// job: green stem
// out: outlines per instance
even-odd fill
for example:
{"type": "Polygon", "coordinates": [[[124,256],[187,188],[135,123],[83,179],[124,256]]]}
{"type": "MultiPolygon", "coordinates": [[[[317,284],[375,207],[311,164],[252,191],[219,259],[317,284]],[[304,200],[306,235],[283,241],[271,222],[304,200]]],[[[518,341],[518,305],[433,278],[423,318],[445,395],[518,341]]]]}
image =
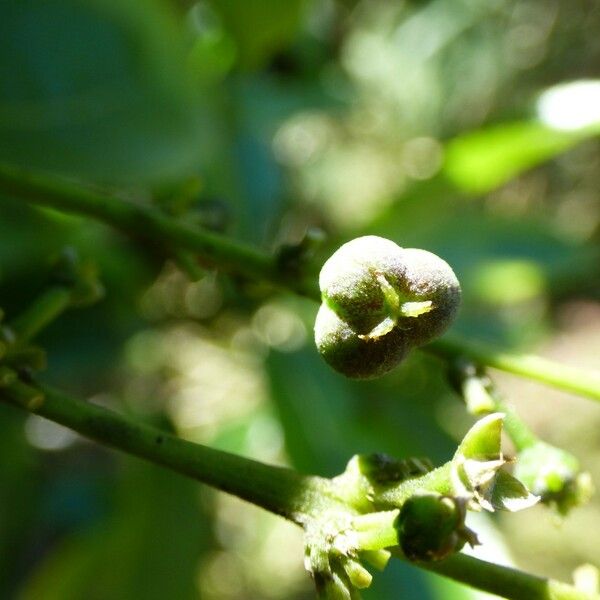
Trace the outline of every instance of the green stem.
{"type": "Polygon", "coordinates": [[[164,466],[216,488],[234,495],[298,523],[302,523],[313,514],[333,505],[342,504],[336,498],[329,480],[314,476],[304,476],[292,470],[264,464],[245,458],[186,441],[147,425],[138,423],[99,406],[72,399],[61,393],[46,387],[37,388],[17,381],[0,390],[1,400],[49,419],[103,444],[164,466]]]}
{"type": "MultiPolygon", "coordinates": [[[[308,519],[317,518],[332,508],[340,510],[352,510],[339,500],[332,481],[319,477],[302,475],[288,469],[266,465],[255,461],[186,441],[152,427],[138,423],[99,406],[72,399],[59,392],[43,387],[38,388],[13,379],[13,373],[5,368],[8,376],[2,379],[6,387],[0,388],[0,400],[59,423],[103,444],[135,455],[232,494],[300,524],[304,524],[308,519]]],[[[438,563],[418,563],[418,566],[451,578],[476,588],[515,600],[600,600],[597,596],[581,593],[571,586],[465,556],[459,555],[438,563]]],[[[395,543],[397,539],[395,524],[396,510],[377,516],[379,532],[374,538],[365,525],[365,546],[375,549],[395,543]]],[[[443,477],[444,466],[436,475],[431,475],[428,480],[430,485],[437,488],[443,477]]],[[[369,515],[356,517],[368,526],[369,515]]],[[[396,548],[395,555],[405,559],[396,548]]]]}
{"type": "Polygon", "coordinates": [[[472,587],[513,600],[600,600],[600,596],[583,592],[570,585],[548,578],[539,577],[508,567],[495,564],[462,554],[458,554],[442,561],[426,563],[418,563],[419,567],[449,578],[472,587]]]}
{"type": "Polygon", "coordinates": [[[166,216],[155,208],[132,203],[111,195],[90,189],[68,181],[39,173],[34,173],[6,165],[0,165],[0,188],[2,192],[34,204],[93,217],[109,224],[129,234],[152,240],[158,239],[165,243],[196,252],[213,263],[231,271],[256,279],[266,281],[278,286],[284,286],[300,294],[318,298],[318,290],[312,285],[293,277],[288,277],[279,270],[275,258],[243,244],[235,242],[225,237],[196,227],[192,227],[172,217],[166,216]]]}
{"type": "Polygon", "coordinates": [[[518,452],[536,444],[540,440],[537,436],[518,415],[513,406],[504,401],[488,376],[480,366],[461,357],[451,362],[451,379],[457,379],[456,384],[457,390],[461,393],[469,412],[476,415],[487,414],[497,412],[505,414],[503,424],[505,430],[513,442],[518,452]]]}
{"type": "MultiPolygon", "coordinates": [[[[600,596],[582,592],[570,585],[552,579],[535,576],[516,569],[495,564],[463,554],[457,554],[442,561],[422,562],[412,563],[422,568],[475,588],[512,600],[600,600],[600,596]]],[[[398,547],[393,547],[398,536],[396,525],[397,511],[386,513],[379,513],[378,528],[358,532],[358,539],[365,550],[382,548],[386,544],[396,558],[407,560],[398,547]]]]}
{"type": "Polygon", "coordinates": [[[507,353],[483,343],[470,341],[456,336],[447,335],[421,348],[425,351],[439,356],[446,359],[450,358],[465,357],[479,364],[485,365],[517,375],[541,382],[550,386],[600,401],[600,376],[539,357],[531,355],[507,353]]]}
{"type": "Polygon", "coordinates": [[[46,290],[27,308],[9,324],[16,336],[16,341],[17,345],[21,345],[30,341],[34,337],[68,308],[71,302],[71,290],[65,287],[59,286],[54,286],[46,290]]]}

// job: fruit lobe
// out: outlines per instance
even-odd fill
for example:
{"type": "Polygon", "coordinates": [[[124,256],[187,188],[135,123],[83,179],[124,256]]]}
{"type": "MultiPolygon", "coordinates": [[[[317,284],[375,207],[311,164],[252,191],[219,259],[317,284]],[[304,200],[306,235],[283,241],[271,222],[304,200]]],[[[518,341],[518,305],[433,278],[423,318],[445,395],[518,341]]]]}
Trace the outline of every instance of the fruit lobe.
{"type": "Polygon", "coordinates": [[[460,302],[460,285],[450,266],[435,254],[419,249],[403,249],[392,241],[375,236],[364,236],[353,240],[340,247],[324,264],[320,274],[319,281],[323,302],[315,324],[315,339],[318,349],[328,364],[350,378],[371,378],[380,376],[391,370],[405,358],[411,348],[427,343],[444,332],[455,318],[460,302]]]}

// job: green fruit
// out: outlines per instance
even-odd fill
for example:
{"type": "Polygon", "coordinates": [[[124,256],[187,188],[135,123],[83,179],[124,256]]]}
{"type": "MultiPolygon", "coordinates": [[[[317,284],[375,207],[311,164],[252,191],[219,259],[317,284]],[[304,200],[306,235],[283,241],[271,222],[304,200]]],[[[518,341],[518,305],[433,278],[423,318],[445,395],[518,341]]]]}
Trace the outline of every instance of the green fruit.
{"type": "Polygon", "coordinates": [[[378,338],[370,338],[360,337],[326,305],[322,304],[318,313],[315,325],[315,340],[319,351],[327,363],[337,371],[351,378],[364,379],[379,377],[394,368],[406,355],[410,348],[405,339],[403,332],[398,329],[378,338]]]}
{"type": "Polygon", "coordinates": [[[465,527],[464,521],[466,508],[464,502],[452,497],[433,494],[413,495],[402,506],[397,523],[402,551],[409,560],[427,561],[443,559],[462,548],[467,541],[472,545],[477,544],[477,539],[474,533],[465,527]]]}
{"type": "Polygon", "coordinates": [[[323,303],[315,324],[315,339],[319,350],[325,359],[333,368],[350,377],[367,378],[380,376],[395,367],[406,355],[411,348],[428,342],[445,331],[455,317],[460,301],[460,286],[452,270],[445,261],[427,251],[415,249],[402,249],[392,241],[375,236],[363,236],[343,245],[327,260],[321,271],[319,279],[323,303]]]}

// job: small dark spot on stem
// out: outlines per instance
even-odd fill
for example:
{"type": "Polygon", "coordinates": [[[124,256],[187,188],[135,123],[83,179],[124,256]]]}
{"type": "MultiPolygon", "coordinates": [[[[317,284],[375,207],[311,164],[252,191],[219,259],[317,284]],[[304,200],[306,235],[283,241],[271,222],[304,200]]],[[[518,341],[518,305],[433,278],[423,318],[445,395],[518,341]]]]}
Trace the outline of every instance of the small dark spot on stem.
{"type": "Polygon", "coordinates": [[[164,440],[163,436],[159,436],[161,435],[157,436],[156,435],[155,442],[157,445],[161,445],[162,444],[164,440]]]}

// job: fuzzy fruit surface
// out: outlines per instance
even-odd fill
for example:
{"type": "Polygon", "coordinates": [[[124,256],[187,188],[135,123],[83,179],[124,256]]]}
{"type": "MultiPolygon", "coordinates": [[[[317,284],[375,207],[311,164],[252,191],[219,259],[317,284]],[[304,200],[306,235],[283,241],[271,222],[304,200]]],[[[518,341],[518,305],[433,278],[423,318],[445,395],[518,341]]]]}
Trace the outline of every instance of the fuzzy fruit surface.
{"type": "Polygon", "coordinates": [[[336,370],[352,378],[373,378],[384,374],[401,362],[411,348],[427,343],[444,332],[455,318],[460,302],[460,285],[450,266],[436,255],[425,250],[402,248],[390,240],[374,236],[363,236],[344,244],[325,262],[320,273],[319,282],[323,302],[315,324],[315,340],[322,357],[336,370]]]}
{"type": "Polygon", "coordinates": [[[351,378],[365,379],[379,377],[392,369],[404,359],[410,349],[403,332],[397,328],[385,335],[371,339],[360,336],[332,310],[326,304],[322,304],[317,315],[315,326],[315,339],[317,347],[327,363],[337,371],[351,378]]]}

